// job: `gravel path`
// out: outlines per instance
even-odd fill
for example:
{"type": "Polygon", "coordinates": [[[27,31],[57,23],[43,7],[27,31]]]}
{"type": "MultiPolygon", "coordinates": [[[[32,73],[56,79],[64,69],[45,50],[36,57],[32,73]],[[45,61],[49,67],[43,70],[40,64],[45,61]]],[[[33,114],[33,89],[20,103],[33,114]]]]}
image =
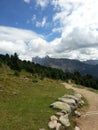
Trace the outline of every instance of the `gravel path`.
{"type": "Polygon", "coordinates": [[[72,89],[81,94],[88,100],[89,106],[89,107],[86,112],[82,113],[82,116],[78,119],[77,120],[77,124],[80,128],[82,130],[98,130],[98,94],[95,93],[90,91],[85,88],[85,89],[76,88],[72,87],[72,85],[71,84],[63,83],[64,86],[68,89],[72,89]]]}

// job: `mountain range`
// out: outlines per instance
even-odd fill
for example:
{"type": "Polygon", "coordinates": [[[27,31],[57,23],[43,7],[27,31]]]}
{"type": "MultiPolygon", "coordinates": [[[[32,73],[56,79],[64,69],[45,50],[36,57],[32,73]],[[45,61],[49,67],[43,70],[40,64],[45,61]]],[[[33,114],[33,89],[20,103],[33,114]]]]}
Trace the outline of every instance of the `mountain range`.
{"type": "Polygon", "coordinates": [[[83,62],[90,65],[98,65],[98,60],[88,60],[86,61],[83,62]]]}
{"type": "Polygon", "coordinates": [[[42,58],[41,58],[37,56],[38,57],[34,57],[32,58],[32,62],[34,62],[34,63],[49,67],[60,69],[64,71],[65,72],[73,72],[77,71],[81,73],[82,74],[89,74],[95,77],[98,77],[98,60],[89,60],[85,61],[81,62],[83,61],[69,59],[63,58],[52,58],[48,56],[46,56],[42,58]]]}

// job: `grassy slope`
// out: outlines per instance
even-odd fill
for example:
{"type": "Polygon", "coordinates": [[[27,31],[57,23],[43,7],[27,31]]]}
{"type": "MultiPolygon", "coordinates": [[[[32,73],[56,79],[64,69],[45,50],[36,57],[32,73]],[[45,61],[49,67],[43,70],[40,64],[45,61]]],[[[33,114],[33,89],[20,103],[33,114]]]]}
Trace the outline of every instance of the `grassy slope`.
{"type": "Polygon", "coordinates": [[[59,97],[66,93],[70,93],[70,91],[65,89],[60,83],[59,81],[56,81],[48,79],[41,80],[37,77],[35,76],[31,76],[31,74],[26,72],[21,72],[20,77],[16,77],[14,74],[14,71],[10,70],[7,66],[5,68],[5,66],[2,68],[0,68],[0,130],[37,130],[40,128],[46,128],[46,130],[48,130],[47,125],[49,118],[51,114],[55,113],[55,111],[50,108],[49,105],[52,103],[59,97]]]}

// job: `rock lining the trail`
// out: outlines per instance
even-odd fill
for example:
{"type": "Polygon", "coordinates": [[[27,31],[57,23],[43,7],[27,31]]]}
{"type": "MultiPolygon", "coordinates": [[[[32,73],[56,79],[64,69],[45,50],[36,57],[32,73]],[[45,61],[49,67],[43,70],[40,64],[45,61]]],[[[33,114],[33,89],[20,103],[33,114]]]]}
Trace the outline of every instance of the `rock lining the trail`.
{"type": "Polygon", "coordinates": [[[81,113],[79,111],[75,110],[74,113],[75,116],[79,118],[81,115],[81,113]]]}
{"type": "Polygon", "coordinates": [[[53,114],[50,118],[51,122],[53,120],[58,120],[58,118],[54,115],[53,114]]]}
{"type": "Polygon", "coordinates": [[[71,109],[70,105],[64,102],[58,101],[56,102],[54,102],[54,103],[49,106],[51,106],[56,109],[58,109],[64,112],[65,113],[71,113],[71,109]]]}
{"type": "Polygon", "coordinates": [[[74,130],[79,130],[81,129],[77,126],[76,125],[74,130]]]}
{"type": "MultiPolygon", "coordinates": [[[[78,106],[79,108],[81,104],[81,107],[84,103],[85,102],[81,99],[83,98],[81,94],[77,93],[73,95],[71,95],[65,94],[65,95],[57,99],[59,100],[55,102],[50,105],[53,109],[56,109],[60,111],[58,112],[56,112],[55,115],[50,116],[50,119],[48,123],[48,126],[50,130],[61,130],[62,128],[65,129],[66,129],[66,128],[71,126],[71,121],[70,123],[69,116],[72,115],[73,115],[78,118],[81,116],[81,113],[77,110],[78,106]]],[[[75,126],[74,130],[79,130],[81,129],[77,126],[75,126]]],[[[42,129],[38,129],[41,130],[45,130],[43,127],[42,129]]]]}
{"type": "MultiPolygon", "coordinates": [[[[59,100],[55,102],[50,105],[53,109],[56,109],[60,111],[58,112],[54,115],[50,117],[50,122],[49,120],[48,126],[50,130],[54,129],[55,130],[61,130],[62,128],[66,128],[65,129],[71,125],[69,118],[69,115],[73,113],[74,116],[79,118],[81,115],[82,114],[78,111],[77,110],[78,106],[79,108],[81,104],[81,107],[84,103],[84,101],[82,99],[82,95],[78,93],[77,93],[73,95],[71,95],[65,94],[65,95],[57,99],[59,100]],[[54,123],[52,128],[50,125],[52,123],[54,123]]],[[[80,130],[80,128],[76,126],[75,125],[75,130],[80,130]]]]}
{"type": "Polygon", "coordinates": [[[51,129],[53,129],[57,127],[57,120],[52,120],[48,123],[48,127],[51,129]]]}
{"type": "Polygon", "coordinates": [[[66,127],[69,127],[71,125],[69,119],[68,114],[60,116],[59,120],[61,123],[62,124],[66,127]]]}

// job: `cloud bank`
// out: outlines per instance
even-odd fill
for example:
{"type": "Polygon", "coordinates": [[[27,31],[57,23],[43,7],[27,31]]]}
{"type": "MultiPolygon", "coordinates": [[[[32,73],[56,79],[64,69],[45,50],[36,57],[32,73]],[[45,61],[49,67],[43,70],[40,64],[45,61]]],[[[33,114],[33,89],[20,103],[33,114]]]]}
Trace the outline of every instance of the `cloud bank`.
{"type": "MultiPolygon", "coordinates": [[[[46,41],[44,37],[40,35],[35,33],[36,32],[26,30],[13,28],[9,27],[0,26],[0,53],[7,53],[12,54],[15,52],[17,52],[20,58],[23,59],[32,60],[30,59],[34,56],[43,56],[48,55],[54,57],[61,58],[66,58],[83,60],[92,59],[98,59],[98,13],[97,15],[98,9],[98,1],[96,0],[50,0],[52,1],[46,0],[36,0],[36,5],[42,7],[40,8],[44,9],[50,4],[56,12],[52,17],[52,23],[56,25],[57,24],[59,23],[59,26],[54,26],[54,29],[53,27],[51,33],[60,32],[61,34],[62,35],[58,38],[54,38],[54,40],[50,42],[46,41]]],[[[43,17],[42,21],[36,24],[38,25],[35,25],[39,27],[43,27],[47,24],[47,20],[46,17],[43,17]]],[[[32,19],[32,20],[36,20],[36,19],[35,15],[32,19]]],[[[25,0],[25,2],[30,2],[30,0],[25,0]]]]}
{"type": "MultiPolygon", "coordinates": [[[[98,12],[98,7],[97,9],[98,1],[96,0],[65,0],[67,1],[61,0],[52,0],[52,5],[53,5],[55,10],[58,10],[56,14],[54,15],[53,20],[54,23],[58,22],[60,23],[60,27],[56,28],[56,30],[62,29],[60,41],[56,47],[55,51],[58,53],[61,53],[67,57],[83,60],[90,59],[98,59],[97,52],[98,54],[98,14],[95,12],[98,12]]],[[[55,31],[55,28],[54,29],[55,31]]]]}
{"type": "Polygon", "coordinates": [[[22,59],[31,60],[32,56],[38,56],[36,55],[42,56],[46,55],[46,51],[48,47],[48,45],[46,41],[44,40],[42,36],[37,34],[32,31],[25,30],[13,28],[11,27],[5,27],[1,26],[0,29],[0,53],[7,54],[5,53],[14,54],[12,53],[17,52],[20,58],[22,59]]]}

